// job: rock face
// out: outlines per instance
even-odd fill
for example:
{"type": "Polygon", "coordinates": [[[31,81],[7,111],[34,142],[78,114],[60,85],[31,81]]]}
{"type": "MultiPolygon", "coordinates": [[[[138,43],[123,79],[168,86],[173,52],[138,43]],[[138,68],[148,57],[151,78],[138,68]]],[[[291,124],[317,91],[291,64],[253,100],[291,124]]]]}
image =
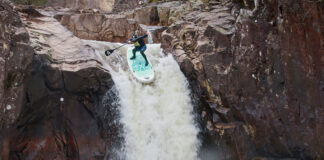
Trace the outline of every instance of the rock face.
{"type": "Polygon", "coordinates": [[[140,26],[132,19],[128,18],[124,15],[115,15],[93,14],[67,14],[61,16],[60,22],[76,35],[78,37],[83,39],[96,40],[106,41],[113,42],[124,42],[137,30],[141,30],[140,26]]]}
{"type": "Polygon", "coordinates": [[[16,119],[17,119],[26,99],[24,94],[26,86],[26,78],[28,75],[28,67],[30,64],[34,53],[33,49],[29,44],[29,37],[28,33],[23,26],[16,11],[14,11],[13,7],[6,1],[0,1],[0,21],[1,19],[0,28],[1,35],[0,38],[0,118],[0,130],[5,130],[3,129],[11,126],[16,119]]]}
{"type": "Polygon", "coordinates": [[[14,2],[20,4],[29,5],[46,6],[50,7],[67,8],[75,10],[91,9],[95,9],[100,11],[103,12],[108,12],[112,11],[115,1],[116,0],[11,0],[14,2]]]}
{"type": "Polygon", "coordinates": [[[122,0],[115,0],[113,11],[117,12],[122,11],[129,9],[133,9],[141,5],[140,3],[144,2],[140,0],[126,0],[128,1],[122,0]]]}
{"type": "MultiPolygon", "coordinates": [[[[156,5],[150,5],[143,7],[134,9],[134,11],[129,11],[112,14],[88,13],[82,13],[78,14],[74,13],[68,14],[59,14],[55,16],[57,19],[59,21],[71,31],[78,37],[83,39],[96,40],[106,41],[113,42],[125,42],[137,29],[143,34],[146,32],[140,26],[140,24],[149,25],[156,25],[163,26],[176,21],[181,12],[187,11],[183,2],[171,2],[163,3],[156,5]]],[[[160,42],[161,33],[166,28],[161,28],[155,32],[153,36],[154,42],[160,42]]],[[[132,5],[134,1],[130,1],[124,5],[132,5]]],[[[124,9],[120,8],[119,11],[124,9]]],[[[119,6],[114,5],[118,8],[119,6]]]]}
{"type": "Polygon", "coordinates": [[[107,95],[108,91],[113,89],[113,82],[108,71],[104,69],[93,48],[85,44],[62,26],[53,18],[51,12],[39,12],[30,8],[19,8],[22,23],[19,19],[18,15],[10,5],[1,2],[2,13],[6,14],[1,17],[5,23],[1,23],[1,33],[5,33],[6,39],[1,40],[3,48],[1,48],[5,56],[1,65],[5,72],[1,71],[1,79],[10,82],[7,88],[1,83],[1,99],[1,110],[6,111],[1,113],[0,159],[104,159],[113,155],[105,149],[112,149],[119,140],[118,128],[114,124],[104,123],[108,118],[112,122],[115,115],[114,111],[111,107],[112,102],[116,100],[116,96],[107,95]],[[29,76],[16,74],[15,69],[29,76]],[[9,97],[13,93],[20,97],[9,97]],[[15,73],[9,77],[8,73],[15,73]],[[11,63],[11,57],[15,61],[11,63]],[[23,24],[27,27],[22,28],[23,24]],[[29,64],[29,70],[26,69],[29,64]]]}
{"type": "MultiPolygon", "coordinates": [[[[176,58],[185,74],[188,78],[194,93],[200,97],[200,113],[202,117],[205,134],[209,141],[223,141],[230,142],[236,152],[239,159],[251,159],[256,156],[267,157],[307,159],[320,159],[324,157],[323,147],[324,141],[323,136],[324,92],[323,88],[324,54],[323,31],[324,21],[324,3],[319,1],[314,2],[298,1],[285,1],[277,0],[269,2],[260,2],[262,7],[249,9],[242,8],[242,3],[232,2],[219,4],[212,2],[202,5],[200,9],[183,14],[179,20],[169,26],[167,30],[162,33],[162,45],[166,51],[170,51],[176,58]]],[[[186,8],[194,6],[192,4],[186,8]]]]}
{"type": "Polygon", "coordinates": [[[104,159],[106,152],[106,147],[109,147],[109,143],[106,143],[108,133],[103,126],[104,112],[104,106],[100,101],[108,87],[112,87],[112,82],[109,82],[109,75],[95,68],[83,69],[77,72],[60,70],[59,68],[48,66],[48,60],[41,57],[43,56],[37,56],[33,62],[32,71],[28,86],[27,93],[28,100],[21,115],[12,131],[8,141],[10,145],[9,159],[20,159],[24,157],[29,157],[33,159],[104,159]]]}
{"type": "Polygon", "coordinates": [[[48,0],[47,4],[45,5],[57,7],[62,7],[74,9],[90,9],[88,8],[94,9],[98,9],[104,12],[107,12],[112,11],[115,1],[113,0],[68,0],[70,1],[62,0],[48,0]]]}
{"type": "Polygon", "coordinates": [[[166,26],[173,23],[174,22],[178,19],[180,15],[185,13],[190,9],[185,7],[187,7],[187,6],[185,2],[181,1],[170,1],[172,2],[167,2],[155,4],[154,3],[138,8],[134,9],[131,16],[135,19],[137,23],[142,24],[149,25],[153,25],[166,26]]]}

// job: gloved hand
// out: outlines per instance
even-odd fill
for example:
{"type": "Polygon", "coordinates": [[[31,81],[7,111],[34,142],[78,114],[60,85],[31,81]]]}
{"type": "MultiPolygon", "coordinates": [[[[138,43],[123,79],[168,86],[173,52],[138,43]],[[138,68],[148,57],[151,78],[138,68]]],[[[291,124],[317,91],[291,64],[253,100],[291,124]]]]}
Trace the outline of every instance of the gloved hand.
{"type": "Polygon", "coordinates": [[[127,42],[124,42],[129,44],[134,40],[131,38],[125,41],[127,42]]]}

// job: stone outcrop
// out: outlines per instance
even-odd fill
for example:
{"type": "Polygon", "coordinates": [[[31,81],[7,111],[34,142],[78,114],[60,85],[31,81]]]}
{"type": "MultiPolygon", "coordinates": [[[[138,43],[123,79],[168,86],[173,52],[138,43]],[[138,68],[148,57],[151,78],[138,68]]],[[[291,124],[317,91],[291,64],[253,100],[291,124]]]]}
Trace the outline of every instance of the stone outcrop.
{"type": "Polygon", "coordinates": [[[62,0],[47,0],[49,1],[45,4],[48,6],[57,7],[62,7],[67,8],[80,10],[81,9],[89,9],[89,8],[93,9],[97,9],[103,12],[108,12],[112,11],[115,1],[116,0],[68,0],[70,1],[62,0]]]}
{"type": "Polygon", "coordinates": [[[4,73],[16,69],[27,75],[25,79],[23,75],[16,74],[2,78],[10,83],[4,93],[7,97],[11,92],[19,95],[15,101],[8,100],[1,98],[1,106],[5,114],[1,113],[1,122],[2,126],[0,141],[0,159],[105,159],[113,155],[106,150],[112,150],[120,140],[119,127],[114,124],[106,123],[107,119],[112,122],[117,116],[112,104],[116,99],[114,92],[114,85],[109,73],[104,67],[92,47],[85,44],[62,26],[52,16],[51,12],[42,11],[41,13],[31,8],[19,8],[22,21],[20,21],[17,13],[13,11],[11,6],[4,4],[4,10],[8,18],[2,29],[11,29],[6,36],[3,50],[5,54],[4,73]],[[11,102],[19,103],[19,111],[11,102]],[[25,70],[24,65],[30,65],[29,70],[25,70]],[[14,62],[9,63],[11,58],[16,58],[14,62]],[[9,115],[14,111],[17,116],[9,115]],[[12,108],[6,110],[10,103],[12,108]],[[5,123],[7,130],[3,129],[5,123]]]}
{"type": "Polygon", "coordinates": [[[148,5],[144,7],[134,9],[133,17],[138,23],[148,25],[160,25],[165,26],[172,23],[173,22],[175,22],[180,14],[185,12],[186,10],[186,6],[184,2],[178,1],[172,1],[174,2],[169,2],[158,4],[154,4],[148,5]]]}
{"type": "Polygon", "coordinates": [[[113,11],[116,12],[124,11],[129,9],[133,9],[138,7],[142,5],[143,4],[143,0],[126,0],[128,1],[122,0],[115,0],[114,7],[113,6],[113,11]]]}
{"type": "Polygon", "coordinates": [[[202,5],[200,9],[191,11],[182,15],[179,20],[169,26],[167,30],[162,33],[162,45],[166,51],[171,52],[176,58],[185,74],[189,79],[192,89],[200,103],[200,113],[203,120],[203,130],[208,141],[225,141],[231,143],[239,159],[251,159],[258,156],[265,157],[308,159],[320,159],[324,157],[323,147],[323,116],[324,112],[323,73],[323,29],[324,24],[323,17],[323,2],[289,1],[276,0],[269,2],[262,2],[258,9],[253,8],[249,9],[242,7],[243,2],[216,3],[212,2],[202,5]]]}
{"type": "Polygon", "coordinates": [[[21,111],[26,100],[24,94],[26,86],[26,79],[28,75],[28,68],[31,62],[34,53],[33,49],[29,44],[29,37],[28,33],[21,22],[17,13],[10,4],[6,1],[1,1],[0,4],[0,68],[0,130],[4,130],[12,125],[18,117],[21,111]]]}
{"type": "Polygon", "coordinates": [[[28,101],[24,107],[23,111],[7,139],[9,145],[10,151],[7,156],[10,159],[20,159],[24,157],[30,157],[33,159],[103,159],[106,155],[106,148],[112,148],[110,140],[113,137],[108,137],[109,131],[104,125],[104,117],[108,114],[100,100],[102,99],[105,93],[113,84],[108,74],[94,67],[92,68],[82,69],[78,71],[66,71],[59,68],[48,66],[48,60],[38,54],[33,62],[32,71],[28,86],[27,93],[28,101]]]}
{"type": "MultiPolygon", "coordinates": [[[[134,9],[133,11],[126,11],[114,14],[88,13],[74,13],[58,14],[54,17],[59,21],[71,31],[78,37],[83,39],[96,40],[106,41],[113,42],[125,42],[137,29],[143,34],[146,32],[140,26],[140,24],[148,25],[153,26],[159,25],[160,26],[164,26],[174,22],[179,18],[180,14],[186,11],[186,6],[184,2],[179,2],[176,1],[172,2],[163,3],[156,5],[150,5],[143,7],[134,9]]],[[[160,42],[161,33],[166,28],[161,28],[155,32],[153,36],[154,42],[160,42]]],[[[130,5],[134,2],[133,1],[129,1],[130,5]]]]}
{"type": "Polygon", "coordinates": [[[68,8],[74,10],[93,9],[97,10],[101,12],[111,12],[115,3],[115,0],[11,0],[14,2],[18,4],[29,5],[44,6],[58,8],[68,8]]]}
{"type": "Polygon", "coordinates": [[[113,42],[124,42],[137,30],[141,30],[140,26],[136,23],[134,19],[128,18],[124,15],[115,15],[93,14],[89,14],[67,14],[60,16],[60,22],[76,35],[78,37],[83,39],[96,40],[106,41],[113,42]]]}

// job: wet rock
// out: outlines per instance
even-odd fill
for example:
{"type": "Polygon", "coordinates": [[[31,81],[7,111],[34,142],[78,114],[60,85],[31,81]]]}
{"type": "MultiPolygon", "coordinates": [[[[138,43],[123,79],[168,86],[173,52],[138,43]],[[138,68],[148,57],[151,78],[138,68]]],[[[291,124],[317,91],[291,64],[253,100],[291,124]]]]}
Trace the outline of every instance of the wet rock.
{"type": "Polygon", "coordinates": [[[31,5],[39,7],[45,7],[64,8],[68,8],[74,10],[97,10],[103,12],[108,12],[112,11],[115,1],[116,0],[72,0],[68,1],[62,0],[45,0],[41,1],[37,0],[14,0],[13,2],[17,3],[15,4],[27,5],[31,5]]]}
{"type": "Polygon", "coordinates": [[[214,123],[215,123],[219,120],[219,116],[217,114],[213,114],[212,117],[214,123]]]}
{"type": "Polygon", "coordinates": [[[43,15],[37,11],[37,10],[30,6],[22,6],[21,8],[19,7],[16,9],[20,12],[25,13],[27,14],[29,18],[36,17],[42,17],[43,15]]]}
{"type": "Polygon", "coordinates": [[[211,53],[213,51],[214,47],[213,45],[210,45],[208,41],[198,41],[197,44],[197,49],[196,47],[197,52],[204,53],[211,53]]]}
{"type": "MultiPolygon", "coordinates": [[[[137,8],[132,11],[125,11],[114,14],[87,13],[80,13],[60,14],[53,16],[77,36],[84,39],[98,40],[114,42],[125,42],[137,29],[142,33],[146,33],[140,26],[140,24],[148,25],[152,26],[161,25],[168,25],[168,21],[172,16],[174,20],[180,16],[180,12],[185,10],[185,4],[182,2],[169,2],[167,3],[163,3],[156,5],[149,5],[141,8],[137,8]]],[[[161,34],[165,29],[165,27],[161,27],[161,28],[155,31],[153,35],[153,40],[157,43],[161,41],[161,34]]],[[[128,2],[132,3],[133,1],[128,2]]]]}
{"type": "Polygon", "coordinates": [[[47,71],[44,73],[46,85],[47,87],[53,90],[62,89],[64,88],[64,83],[63,78],[62,71],[56,68],[53,68],[49,66],[46,66],[45,70],[47,71]]]}
{"type": "Polygon", "coordinates": [[[9,128],[17,118],[26,100],[24,94],[26,86],[26,79],[28,75],[28,68],[31,62],[34,53],[33,48],[29,46],[29,37],[28,33],[23,26],[18,14],[14,9],[13,6],[6,1],[0,1],[0,30],[1,34],[0,39],[0,118],[0,130],[4,130],[5,128],[9,128]]]}
{"type": "Polygon", "coordinates": [[[150,25],[168,25],[171,17],[175,20],[177,19],[181,12],[185,12],[185,6],[186,6],[183,2],[175,1],[171,1],[173,2],[168,2],[157,4],[149,5],[144,7],[138,8],[135,9],[133,15],[137,22],[141,24],[150,25]]]}
{"type": "Polygon", "coordinates": [[[72,15],[64,15],[60,18],[60,22],[70,30],[77,36],[84,39],[98,40],[114,42],[124,42],[137,30],[141,30],[140,26],[136,23],[134,23],[124,16],[122,15],[114,15],[92,14],[74,14],[72,15]]]}
{"type": "Polygon", "coordinates": [[[153,35],[153,42],[156,43],[161,43],[161,37],[162,33],[166,28],[167,27],[162,27],[159,29],[154,30],[152,37],[153,35]]]}
{"type": "MultiPolygon", "coordinates": [[[[111,153],[106,152],[114,146],[111,144],[120,142],[108,133],[114,132],[117,136],[119,131],[114,125],[106,126],[104,122],[107,116],[107,105],[113,103],[114,97],[109,97],[113,99],[103,103],[104,97],[107,91],[113,86],[113,82],[108,71],[104,69],[94,50],[91,46],[82,44],[80,39],[74,36],[63,27],[48,12],[40,11],[46,15],[37,18],[37,21],[28,18],[28,13],[23,12],[19,13],[26,28],[19,29],[22,24],[18,17],[19,27],[11,33],[13,39],[17,41],[5,47],[6,53],[3,61],[14,59],[16,63],[5,63],[8,64],[15,64],[15,70],[9,70],[11,66],[6,66],[9,72],[6,84],[6,96],[14,89],[17,99],[3,99],[1,96],[1,110],[5,109],[6,116],[1,115],[5,120],[1,118],[0,147],[0,159],[22,159],[26,158],[35,159],[103,159],[111,153]],[[29,70],[23,69],[28,66],[29,70]],[[29,55],[28,59],[24,54],[29,55]]],[[[11,21],[16,19],[12,17],[11,21]]]]}
{"type": "Polygon", "coordinates": [[[109,74],[105,74],[104,71],[98,70],[98,68],[86,68],[88,69],[78,71],[76,72],[64,72],[62,73],[64,85],[66,90],[73,93],[85,92],[85,93],[93,91],[95,91],[99,94],[104,94],[108,87],[105,82],[111,78],[109,74]]]}
{"type": "Polygon", "coordinates": [[[82,9],[90,9],[88,8],[94,9],[98,9],[103,12],[108,12],[112,11],[115,0],[74,0],[70,1],[60,0],[48,0],[46,4],[46,6],[59,7],[61,7],[75,9],[81,10],[82,9]]]}
{"type": "MultiPolygon", "coordinates": [[[[114,42],[123,42],[128,39],[135,30],[139,30],[143,33],[146,33],[138,24],[155,25],[164,25],[168,24],[169,14],[170,10],[167,9],[170,7],[175,7],[180,5],[182,3],[171,2],[167,5],[163,4],[155,6],[149,6],[142,8],[138,8],[131,12],[124,12],[116,14],[107,15],[101,14],[74,14],[56,15],[55,17],[65,26],[70,30],[77,36],[84,39],[99,40],[114,42]]],[[[154,33],[153,40],[156,42],[160,42],[162,32],[166,28],[161,28],[154,33]]]]}
{"type": "Polygon", "coordinates": [[[91,159],[95,157],[102,157],[106,152],[106,147],[110,143],[106,143],[105,139],[110,137],[105,136],[107,131],[102,124],[104,117],[101,113],[104,109],[101,100],[105,93],[113,84],[108,73],[100,69],[89,69],[85,68],[77,72],[65,71],[49,65],[44,57],[37,55],[33,62],[32,71],[29,81],[27,95],[28,101],[15,127],[10,133],[16,133],[14,137],[9,136],[9,141],[11,145],[10,152],[10,157],[14,157],[18,155],[25,157],[43,158],[45,159],[55,157],[62,159],[91,159]],[[47,76],[52,73],[52,80],[47,76]],[[49,152],[52,154],[43,154],[49,152]],[[23,138],[15,138],[18,137],[25,137],[23,138]],[[56,80],[59,82],[54,82],[56,80]]]}
{"type": "Polygon", "coordinates": [[[323,34],[319,26],[323,26],[323,2],[279,1],[263,2],[258,7],[242,8],[241,4],[233,2],[208,5],[208,9],[193,9],[180,15],[180,19],[169,26],[162,34],[162,47],[174,55],[182,70],[189,80],[194,94],[201,96],[201,108],[209,112],[204,111],[203,126],[210,129],[205,132],[216,140],[218,136],[213,129],[215,113],[220,116],[220,120],[224,122],[238,122],[244,124],[234,129],[225,130],[224,135],[231,137],[230,142],[241,159],[251,159],[259,155],[266,157],[278,157],[285,158],[289,157],[303,159],[314,159],[323,157],[322,145],[315,141],[323,141],[322,137],[316,135],[323,130],[322,119],[318,114],[323,114],[323,93],[321,89],[323,78],[323,66],[319,63],[323,59],[321,53],[323,34]],[[308,11],[307,17],[302,13],[308,11]]]}
{"type": "MultiPolygon", "coordinates": [[[[168,22],[169,25],[179,20],[180,20],[180,16],[184,13],[188,12],[188,11],[190,8],[191,7],[185,4],[180,4],[182,5],[171,5],[170,10],[168,14],[169,15],[168,22]]],[[[161,8],[163,8],[162,6],[161,8]]]]}
{"type": "Polygon", "coordinates": [[[126,1],[122,0],[115,0],[113,11],[116,12],[117,12],[133,9],[138,7],[142,5],[143,4],[139,4],[141,3],[139,2],[143,0],[130,0],[126,1]]]}
{"type": "Polygon", "coordinates": [[[145,8],[141,8],[134,10],[134,18],[138,23],[148,25],[155,25],[159,24],[160,20],[159,21],[159,16],[157,7],[149,7],[145,8]]]}
{"type": "Polygon", "coordinates": [[[29,109],[25,109],[24,113],[18,121],[17,126],[17,130],[13,130],[10,140],[10,150],[9,159],[20,159],[24,157],[28,157],[34,159],[79,159],[79,151],[75,137],[71,129],[67,127],[67,122],[62,116],[64,115],[59,115],[59,107],[54,107],[55,105],[59,105],[57,100],[45,98],[39,101],[28,107],[32,107],[29,109]]]}
{"type": "MultiPolygon", "coordinates": [[[[104,69],[101,62],[95,52],[94,48],[81,42],[81,40],[68,31],[53,18],[49,16],[44,16],[37,21],[33,21],[28,25],[27,29],[32,31],[32,45],[39,48],[36,53],[37,55],[33,63],[33,70],[27,94],[29,101],[26,111],[26,115],[21,116],[22,124],[28,127],[33,127],[32,131],[47,137],[51,137],[55,140],[61,142],[49,147],[54,148],[53,152],[64,157],[63,159],[69,158],[74,159],[104,159],[108,148],[115,140],[107,140],[114,137],[107,136],[109,132],[115,132],[104,126],[105,110],[105,105],[101,102],[105,94],[113,85],[111,77],[108,71],[104,69]],[[68,138],[54,136],[47,132],[53,130],[59,125],[66,137],[74,137],[67,142],[60,140],[68,138]],[[39,123],[43,121],[37,121],[31,124],[25,123],[25,121],[30,121],[30,116],[40,119],[45,118],[45,124],[39,123]],[[51,102],[46,105],[41,101],[51,102]],[[33,26],[37,26],[39,30],[35,30],[33,26]],[[41,129],[45,125],[47,129],[41,130],[41,129]],[[63,102],[59,99],[63,98],[63,102]]],[[[29,152],[20,153],[29,156],[40,153],[36,149],[29,152]]],[[[27,131],[15,130],[22,135],[28,135],[27,131]]],[[[23,19],[25,23],[29,23],[28,19],[23,19]]],[[[42,155],[38,154],[37,157],[42,157],[42,155]]],[[[20,140],[17,144],[22,143],[20,140]]]]}

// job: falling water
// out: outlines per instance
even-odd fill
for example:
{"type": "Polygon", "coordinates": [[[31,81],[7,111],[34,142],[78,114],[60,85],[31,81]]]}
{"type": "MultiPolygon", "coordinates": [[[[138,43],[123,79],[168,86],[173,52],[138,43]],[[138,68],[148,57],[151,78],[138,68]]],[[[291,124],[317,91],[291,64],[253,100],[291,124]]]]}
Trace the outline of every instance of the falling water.
{"type": "MultiPolygon", "coordinates": [[[[171,55],[165,56],[162,52],[159,44],[149,44],[146,53],[149,59],[151,59],[156,75],[155,81],[149,85],[145,85],[135,80],[130,73],[124,63],[117,64],[111,61],[118,59],[125,61],[125,56],[128,45],[108,58],[102,55],[106,60],[110,67],[119,69],[110,69],[112,76],[117,88],[120,101],[121,122],[124,128],[124,133],[125,143],[123,149],[125,159],[130,160],[194,160],[199,158],[197,157],[199,146],[199,142],[197,137],[198,133],[198,129],[195,125],[194,118],[192,114],[193,110],[189,94],[188,84],[186,78],[180,70],[178,65],[171,55]]],[[[95,41],[88,41],[86,42],[102,54],[105,48],[113,43],[99,43],[95,41]]]]}
{"type": "Polygon", "coordinates": [[[147,31],[148,37],[148,43],[151,44],[155,42],[153,42],[153,38],[154,32],[158,29],[160,29],[164,26],[147,26],[143,24],[140,24],[141,28],[146,31],[147,31]]]}

